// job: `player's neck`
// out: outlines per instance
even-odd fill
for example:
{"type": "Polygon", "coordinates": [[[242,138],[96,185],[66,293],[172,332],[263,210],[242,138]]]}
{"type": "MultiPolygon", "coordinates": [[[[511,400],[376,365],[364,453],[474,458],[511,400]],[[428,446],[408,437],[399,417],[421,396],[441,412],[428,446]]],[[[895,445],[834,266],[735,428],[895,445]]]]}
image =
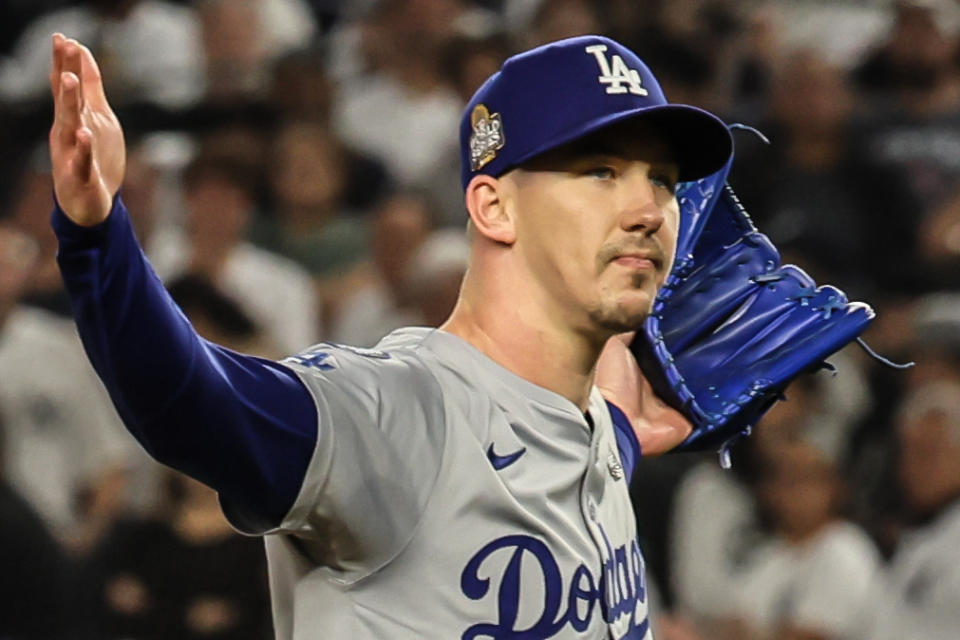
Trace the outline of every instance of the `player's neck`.
{"type": "Polygon", "coordinates": [[[583,411],[587,410],[597,362],[603,343],[592,343],[583,336],[564,327],[541,306],[534,304],[524,304],[524,298],[513,293],[501,300],[497,299],[499,291],[485,291],[483,295],[477,295],[468,282],[450,318],[440,328],[460,337],[502,366],[523,378],[567,398],[583,411]]]}

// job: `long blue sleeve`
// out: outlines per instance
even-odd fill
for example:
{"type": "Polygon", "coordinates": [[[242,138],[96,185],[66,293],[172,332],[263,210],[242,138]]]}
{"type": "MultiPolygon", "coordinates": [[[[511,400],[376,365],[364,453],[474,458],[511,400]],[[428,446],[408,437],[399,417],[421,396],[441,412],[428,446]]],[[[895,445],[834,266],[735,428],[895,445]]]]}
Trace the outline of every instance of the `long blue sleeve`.
{"type": "Polygon", "coordinates": [[[611,402],[606,402],[609,409],[614,427],[616,441],[622,464],[625,471],[626,479],[630,479],[642,454],[640,444],[629,419],[623,411],[611,402]]]}
{"type": "Polygon", "coordinates": [[[230,351],[200,338],[170,297],[145,258],[135,238],[126,209],[118,195],[107,221],[92,227],[76,226],[56,205],[50,219],[59,241],[58,263],[71,301],[78,330],[88,355],[128,429],[154,458],[199,480],[217,490],[232,512],[243,514],[243,520],[264,528],[278,524],[295,501],[317,440],[317,411],[311,396],[293,372],[278,363],[230,351]]]}

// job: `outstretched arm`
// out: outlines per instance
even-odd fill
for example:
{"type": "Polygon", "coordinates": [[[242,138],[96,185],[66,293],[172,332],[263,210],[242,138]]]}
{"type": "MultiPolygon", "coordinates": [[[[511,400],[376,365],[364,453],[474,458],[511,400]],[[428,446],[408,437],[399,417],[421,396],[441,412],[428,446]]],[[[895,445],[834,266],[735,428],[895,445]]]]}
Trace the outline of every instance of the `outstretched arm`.
{"type": "Polygon", "coordinates": [[[311,396],[293,372],[277,363],[237,354],[201,339],[172,301],[140,250],[118,191],[124,174],[125,152],[122,130],[106,99],[96,61],[85,47],[58,34],[53,38],[53,65],[50,76],[56,115],[49,135],[56,204],[51,220],[60,242],[58,260],[84,347],[129,430],[155,458],[198,479],[219,491],[230,507],[258,529],[276,525],[294,502],[317,440],[317,412],[311,396]]]}

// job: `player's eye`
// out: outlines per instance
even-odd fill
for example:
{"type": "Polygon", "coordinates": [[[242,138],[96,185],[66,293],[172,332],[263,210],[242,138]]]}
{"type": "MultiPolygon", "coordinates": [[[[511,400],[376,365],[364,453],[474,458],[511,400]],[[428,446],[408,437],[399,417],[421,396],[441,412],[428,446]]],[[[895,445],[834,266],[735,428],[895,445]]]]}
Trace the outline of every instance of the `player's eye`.
{"type": "Polygon", "coordinates": [[[658,187],[666,190],[672,194],[676,194],[678,182],[673,176],[667,173],[651,173],[649,177],[651,183],[658,187]]]}
{"type": "Polygon", "coordinates": [[[616,170],[612,167],[605,165],[598,165],[588,168],[583,174],[600,179],[611,179],[616,177],[616,170]]]}

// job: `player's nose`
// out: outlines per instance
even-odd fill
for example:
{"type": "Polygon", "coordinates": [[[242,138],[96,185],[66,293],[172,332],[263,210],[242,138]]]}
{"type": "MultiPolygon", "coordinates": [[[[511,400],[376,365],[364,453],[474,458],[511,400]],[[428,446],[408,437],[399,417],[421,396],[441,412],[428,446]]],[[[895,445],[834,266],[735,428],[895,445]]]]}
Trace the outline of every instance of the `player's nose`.
{"type": "Polygon", "coordinates": [[[625,182],[620,217],[620,224],[622,229],[629,232],[643,232],[647,234],[653,234],[660,228],[664,221],[664,212],[657,198],[656,187],[645,170],[634,170],[625,182]]]}

